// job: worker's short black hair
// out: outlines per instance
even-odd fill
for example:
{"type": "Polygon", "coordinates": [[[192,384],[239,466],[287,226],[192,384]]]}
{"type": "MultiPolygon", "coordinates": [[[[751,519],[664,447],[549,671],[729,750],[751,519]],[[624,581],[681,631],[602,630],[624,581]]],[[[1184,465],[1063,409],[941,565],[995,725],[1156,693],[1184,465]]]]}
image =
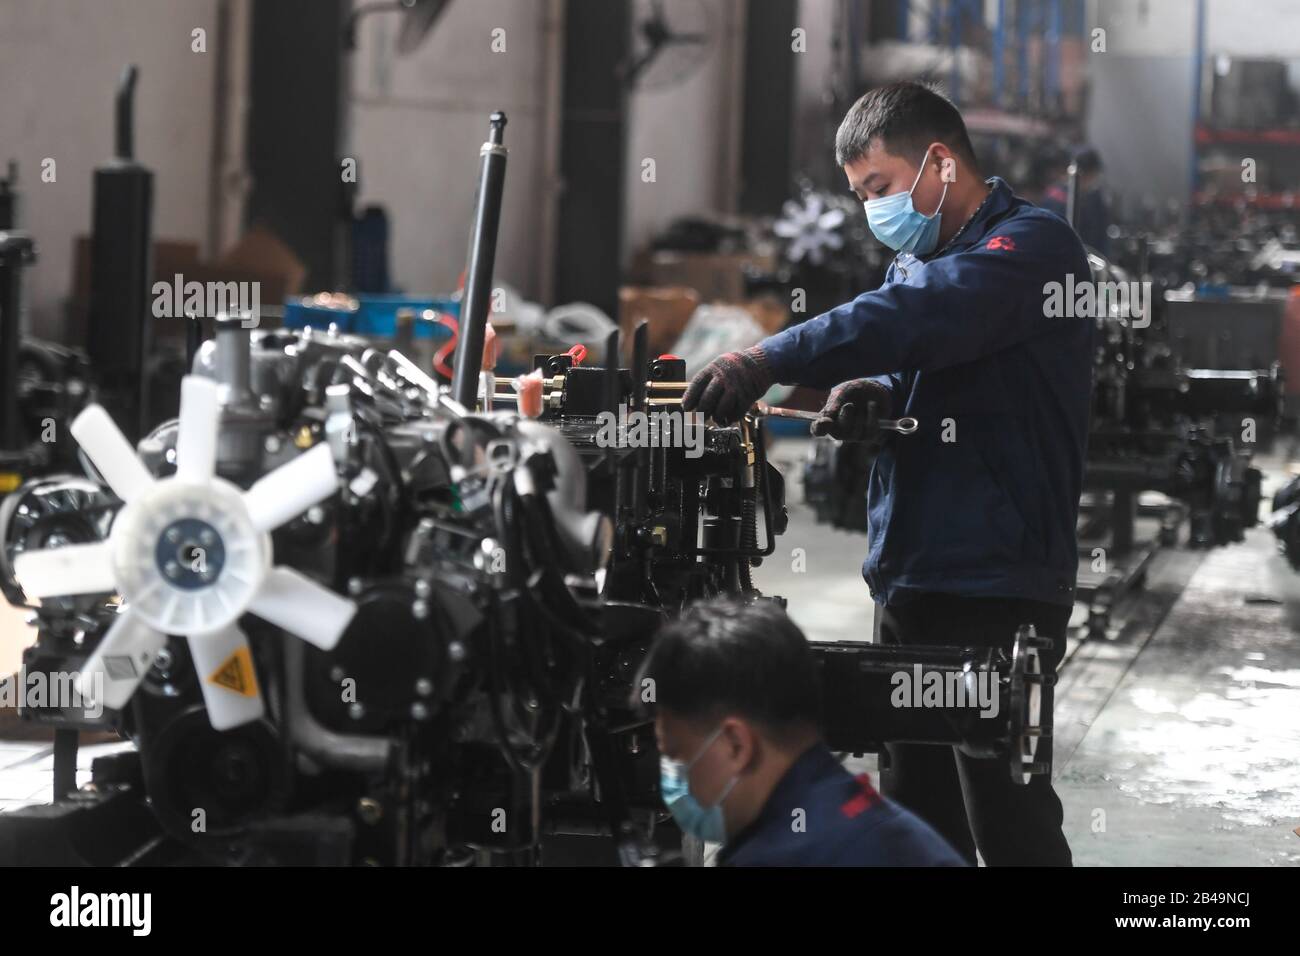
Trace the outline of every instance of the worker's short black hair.
{"type": "Polygon", "coordinates": [[[950,101],[935,90],[920,83],[904,81],[875,88],[858,99],[849,110],[838,129],[835,143],[836,163],[842,166],[861,158],[877,138],[888,153],[920,162],[926,148],[933,142],[941,142],[973,166],[977,163],[974,149],[960,113],[950,101]]]}
{"type": "Polygon", "coordinates": [[[695,604],[662,628],[636,680],[636,699],[646,711],[661,708],[706,730],[727,716],[737,715],[752,721],[778,743],[819,727],[821,716],[821,680],[818,666],[803,633],[777,603],[761,599],[753,603],[722,599],[695,604]]]}
{"type": "Polygon", "coordinates": [[[1103,166],[1100,154],[1094,147],[1084,146],[1076,150],[1071,158],[1077,166],[1078,172],[1083,175],[1098,173],[1102,170],[1103,166]]]}

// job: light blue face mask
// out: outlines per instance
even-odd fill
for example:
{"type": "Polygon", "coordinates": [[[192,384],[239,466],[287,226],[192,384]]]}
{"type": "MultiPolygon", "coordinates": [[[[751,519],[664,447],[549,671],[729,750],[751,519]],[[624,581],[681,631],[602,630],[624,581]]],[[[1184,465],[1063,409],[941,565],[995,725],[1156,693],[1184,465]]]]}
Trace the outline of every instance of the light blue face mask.
{"type": "Polygon", "coordinates": [[[871,232],[885,245],[895,251],[924,255],[932,251],[937,244],[941,216],[939,212],[946,197],[948,182],[944,180],[944,189],[939,206],[933,214],[927,216],[916,211],[912,201],[912,194],[925,168],[930,152],[928,148],[911,189],[905,193],[897,193],[863,202],[871,232]]]}
{"type": "Polygon", "coordinates": [[[691,761],[685,763],[661,755],[661,795],[666,806],[683,831],[707,842],[723,843],[726,839],[725,822],[721,805],[739,780],[739,776],[733,776],[715,803],[710,808],[703,807],[689,791],[689,771],[718,738],[722,731],[720,726],[708,739],[691,761]]]}

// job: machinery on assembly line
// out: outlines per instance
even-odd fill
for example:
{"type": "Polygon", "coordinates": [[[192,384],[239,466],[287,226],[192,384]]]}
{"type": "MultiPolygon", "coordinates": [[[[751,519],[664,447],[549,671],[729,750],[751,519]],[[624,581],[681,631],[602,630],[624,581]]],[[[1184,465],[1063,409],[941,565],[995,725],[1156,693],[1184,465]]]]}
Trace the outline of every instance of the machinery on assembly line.
{"type": "MultiPolygon", "coordinates": [[[[484,151],[454,380],[442,385],[401,352],[335,332],[248,329],[238,314],[221,318],[181,385],[179,414],[130,441],[100,404],[84,407],[60,431],[84,471],[30,477],[0,507],[0,584],[8,601],[32,609],[39,636],[24,658],[25,674],[74,675],[78,701],[23,709],[24,718],[56,728],[55,803],[0,814],[0,862],[449,865],[554,862],[585,853],[604,862],[655,863],[679,858],[680,836],[658,798],[659,758],[634,678],[659,625],[689,602],[726,594],[761,601],[749,574],[786,528],[783,479],[766,459],[762,413],[727,427],[696,421],[679,410],[687,372],[680,359],[648,356],[644,326],[634,336],[631,368],[621,367],[617,332],[605,342],[604,367],[586,364],[579,351],[536,357],[537,408],[526,409],[481,371],[504,163],[504,117],[495,114],[484,151]],[[116,730],[135,747],[95,759],[90,787],[75,788],[76,733],[116,730]],[[645,415],[646,430],[636,442],[619,416],[645,415]],[[673,415],[698,441],[665,440],[673,415]]],[[[826,678],[830,745],[859,753],[898,739],[946,742],[1005,759],[1015,780],[1051,771],[1033,753],[1051,727],[1051,676],[1040,673],[1038,641],[1026,630],[1012,652],[815,645],[826,678]],[[967,708],[891,709],[891,673],[922,669],[957,687],[995,686],[1003,705],[991,719],[967,708]]]]}

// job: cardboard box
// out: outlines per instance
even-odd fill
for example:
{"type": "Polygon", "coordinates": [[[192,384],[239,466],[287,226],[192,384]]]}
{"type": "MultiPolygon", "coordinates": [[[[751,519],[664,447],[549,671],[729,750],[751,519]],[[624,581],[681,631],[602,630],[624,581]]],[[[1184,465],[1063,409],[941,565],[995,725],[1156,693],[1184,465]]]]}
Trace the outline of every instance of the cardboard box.
{"type": "Polygon", "coordinates": [[[682,286],[694,289],[702,302],[742,302],[746,298],[744,276],[746,268],[759,272],[772,272],[778,266],[774,254],[746,253],[689,253],[658,251],[650,254],[643,262],[649,285],[660,287],[682,286]]]}

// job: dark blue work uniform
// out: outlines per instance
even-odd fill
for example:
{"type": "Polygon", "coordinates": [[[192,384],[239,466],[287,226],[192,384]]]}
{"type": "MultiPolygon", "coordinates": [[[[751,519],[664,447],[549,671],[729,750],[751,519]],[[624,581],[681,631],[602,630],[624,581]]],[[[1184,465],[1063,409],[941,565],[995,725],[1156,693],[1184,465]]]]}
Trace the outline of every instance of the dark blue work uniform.
{"type": "Polygon", "coordinates": [[[908,811],[878,795],[864,775],[856,778],[843,768],[823,743],[812,747],[794,762],[771,793],[758,818],[721,848],[719,866],[966,866],[956,852],[930,827],[908,811]]]}
{"type": "Polygon", "coordinates": [[[1090,317],[1047,317],[1049,283],[1060,283],[1064,299],[1068,273],[1076,284],[1091,280],[1086,254],[1077,236],[1063,220],[1015,196],[1004,180],[992,178],[992,191],[970,222],[946,246],[925,259],[900,253],[881,287],[761,343],[777,382],[827,388],[854,378],[875,377],[893,393],[889,417],[914,416],[919,430],[911,436],[893,436],[876,458],[869,485],[869,552],[862,571],[877,602],[892,605],[926,592],[976,597],[1017,598],[1059,605],[1071,604],[1077,567],[1076,525],[1089,418],[1094,320],[1090,317]]]}

